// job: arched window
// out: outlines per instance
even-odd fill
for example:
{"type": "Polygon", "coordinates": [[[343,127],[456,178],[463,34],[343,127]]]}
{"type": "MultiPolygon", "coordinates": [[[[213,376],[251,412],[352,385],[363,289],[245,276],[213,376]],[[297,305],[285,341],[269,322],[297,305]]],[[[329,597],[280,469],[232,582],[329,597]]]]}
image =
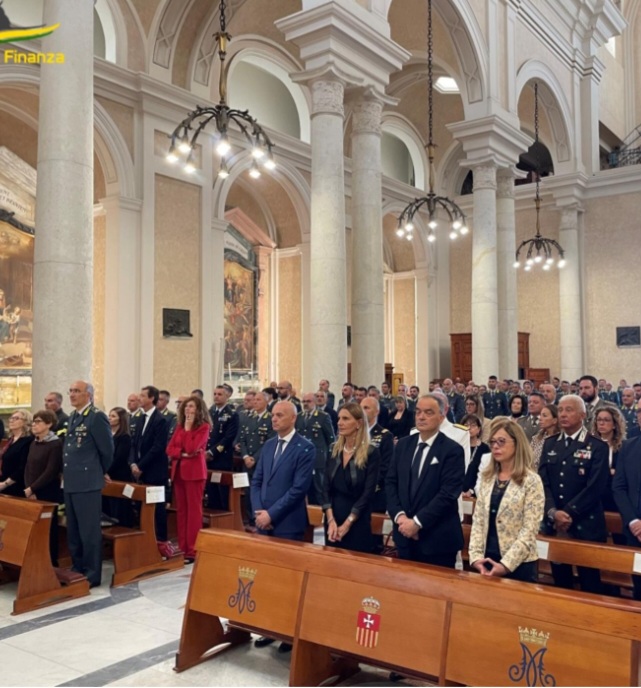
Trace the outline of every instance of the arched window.
{"type": "Polygon", "coordinates": [[[384,175],[415,187],[415,170],[409,149],[403,141],[389,132],[382,132],[381,145],[382,171],[384,175]]]}

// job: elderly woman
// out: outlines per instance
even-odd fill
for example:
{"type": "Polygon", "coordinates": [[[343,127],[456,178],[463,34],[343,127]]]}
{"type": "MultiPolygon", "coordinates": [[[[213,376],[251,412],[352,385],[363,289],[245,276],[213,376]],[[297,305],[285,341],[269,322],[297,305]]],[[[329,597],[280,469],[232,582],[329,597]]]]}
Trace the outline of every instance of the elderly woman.
{"type": "Polygon", "coordinates": [[[395,397],[394,401],[396,410],[390,416],[387,428],[392,434],[395,441],[409,435],[414,425],[414,414],[408,409],[406,397],[400,395],[395,397]]]}
{"type": "Polygon", "coordinates": [[[548,404],[540,411],[538,423],[539,430],[532,438],[530,442],[533,458],[533,469],[538,470],[541,455],[544,443],[550,437],[560,432],[558,421],[558,413],[557,406],[553,404],[548,404]]]}
{"type": "Polygon", "coordinates": [[[1,456],[2,464],[0,475],[0,493],[2,494],[22,497],[24,492],[24,472],[30,446],[34,439],[31,430],[32,417],[30,413],[21,409],[13,412],[8,421],[9,429],[9,435],[8,442],[1,456]]]}
{"type": "Polygon", "coordinates": [[[192,395],[179,405],[176,428],[167,447],[167,454],[171,460],[171,477],[176,503],[179,547],[184,552],[186,563],[193,563],[195,556],[195,543],[198,532],[202,526],[202,503],[207,474],[205,452],[211,427],[211,421],[205,402],[198,396],[192,395]]]}
{"type": "Polygon", "coordinates": [[[510,419],[516,421],[520,418],[526,415],[527,409],[527,398],[520,394],[514,394],[510,399],[509,403],[510,419]]]}
{"type": "MultiPolygon", "coordinates": [[[[52,411],[44,409],[35,413],[33,417],[33,427],[34,440],[30,446],[24,473],[24,496],[29,499],[35,499],[51,502],[58,504],[62,499],[60,476],[62,472],[62,442],[53,430],[58,421],[56,414],[52,411]]],[[[53,567],[58,566],[58,515],[56,506],[52,515],[50,531],[50,555],[53,567]]]]}
{"type": "Polygon", "coordinates": [[[499,417],[493,420],[490,427],[491,460],[482,471],[474,514],[469,547],[469,559],[471,567],[483,575],[510,578],[528,582],[536,582],[537,570],[537,554],[536,539],[544,511],[545,497],[541,478],[532,469],[532,456],[527,437],[519,425],[508,419],[499,417]]]}
{"type": "Polygon", "coordinates": [[[615,406],[607,406],[598,410],[593,419],[589,433],[608,443],[609,453],[609,474],[607,487],[602,496],[602,502],[605,511],[618,511],[612,493],[612,481],[615,474],[618,456],[620,450],[626,437],[626,424],[622,414],[615,406]]]}
{"type": "Polygon", "coordinates": [[[355,403],[348,403],[341,407],[338,416],[338,437],[327,465],[323,503],[326,519],[326,541],[328,545],[369,553],[373,552],[374,542],[371,530],[371,516],[373,499],[378,479],[380,460],[379,450],[370,443],[367,420],[360,405],[355,403]]]}

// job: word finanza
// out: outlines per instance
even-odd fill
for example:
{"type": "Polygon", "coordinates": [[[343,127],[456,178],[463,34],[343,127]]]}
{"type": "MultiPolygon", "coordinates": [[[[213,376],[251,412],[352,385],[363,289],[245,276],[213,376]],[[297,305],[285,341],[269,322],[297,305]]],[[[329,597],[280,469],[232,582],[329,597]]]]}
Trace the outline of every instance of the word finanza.
{"type": "Polygon", "coordinates": [[[11,49],[9,49],[4,52],[4,63],[29,64],[46,64],[65,63],[65,53],[43,53],[39,52],[35,53],[26,53],[11,49]]]}

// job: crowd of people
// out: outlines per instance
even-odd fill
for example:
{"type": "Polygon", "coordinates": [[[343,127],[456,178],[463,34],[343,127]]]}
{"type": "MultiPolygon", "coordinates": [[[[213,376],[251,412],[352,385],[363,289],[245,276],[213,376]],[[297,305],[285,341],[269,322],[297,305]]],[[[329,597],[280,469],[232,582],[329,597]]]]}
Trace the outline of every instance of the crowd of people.
{"type": "MultiPolygon", "coordinates": [[[[203,508],[228,509],[228,487],[207,480],[207,470],[230,471],[242,467],[250,481],[244,516],[249,529],[268,536],[302,540],[308,525],[307,504],[322,505],[326,545],[373,554],[382,550],[382,538],[371,535],[370,514],[388,513],[393,523],[393,539],[400,558],[452,568],[463,545],[461,496],[477,497],[469,548],[469,566],[483,575],[536,580],[536,537],[539,532],[595,542],[606,542],[605,511],[620,511],[625,529],[618,544],[637,545],[641,538],[641,384],[628,385],[623,379],[617,389],[587,374],[574,383],[554,379],[538,385],[490,377],[485,386],[448,379],[430,384],[430,392],[421,394],[419,387],[401,384],[394,395],[388,382],[367,387],[345,383],[337,400],[326,379],[299,400],[288,380],[246,393],[238,408],[232,403],[233,389],[227,384],[216,386],[209,409],[200,389],[178,399],[176,413],[170,409],[171,393],[149,385],[128,396],[126,407],[115,407],[106,415],[93,405],[93,387],[86,381],[73,382],[69,390],[72,415],[63,412],[61,393],[47,394],[44,409],[33,414],[17,409],[9,419],[9,437],[2,451],[0,493],[64,504],[69,547],[74,570],[86,575],[92,586],[101,583],[101,525],[106,519],[130,527],[137,519],[131,502],[101,497],[104,481],[120,480],[170,488],[177,517],[178,543],[188,562],[194,560],[196,535],[202,526],[203,508]]],[[[164,557],[175,554],[167,533],[167,493],[155,510],[156,539],[164,557]]],[[[597,569],[578,567],[581,588],[592,592],[606,592],[597,569]]],[[[552,564],[554,580],[559,587],[573,587],[572,568],[552,564]]],[[[58,534],[54,516],[50,546],[52,563],[58,564],[58,534]]],[[[634,598],[641,599],[641,578],[634,576],[634,598]]]]}

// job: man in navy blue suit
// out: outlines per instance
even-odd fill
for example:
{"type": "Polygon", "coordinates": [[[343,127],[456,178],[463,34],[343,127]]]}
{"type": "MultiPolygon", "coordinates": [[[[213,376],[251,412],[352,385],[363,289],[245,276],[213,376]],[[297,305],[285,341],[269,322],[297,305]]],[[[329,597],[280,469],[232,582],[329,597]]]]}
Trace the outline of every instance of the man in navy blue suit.
{"type": "MultiPolygon", "coordinates": [[[[275,404],[272,410],[272,427],[277,434],[264,444],[255,470],[251,486],[251,503],[255,511],[255,521],[259,534],[294,540],[302,540],[308,524],[306,503],[305,499],[311,485],[316,451],[313,444],[296,432],[295,427],[297,411],[293,403],[289,401],[282,401],[275,404]]],[[[264,647],[275,641],[271,638],[263,637],[256,641],[256,647],[264,647]]],[[[289,652],[292,646],[282,642],[278,652],[289,652]]]]}
{"type": "Polygon", "coordinates": [[[464,449],[438,430],[445,417],[445,402],[443,398],[434,394],[427,394],[420,397],[416,405],[415,418],[416,426],[419,432],[398,440],[386,478],[387,508],[394,525],[393,534],[400,558],[454,569],[457,552],[463,548],[463,536],[458,509],[458,498],[461,492],[465,473],[464,449]]]}

